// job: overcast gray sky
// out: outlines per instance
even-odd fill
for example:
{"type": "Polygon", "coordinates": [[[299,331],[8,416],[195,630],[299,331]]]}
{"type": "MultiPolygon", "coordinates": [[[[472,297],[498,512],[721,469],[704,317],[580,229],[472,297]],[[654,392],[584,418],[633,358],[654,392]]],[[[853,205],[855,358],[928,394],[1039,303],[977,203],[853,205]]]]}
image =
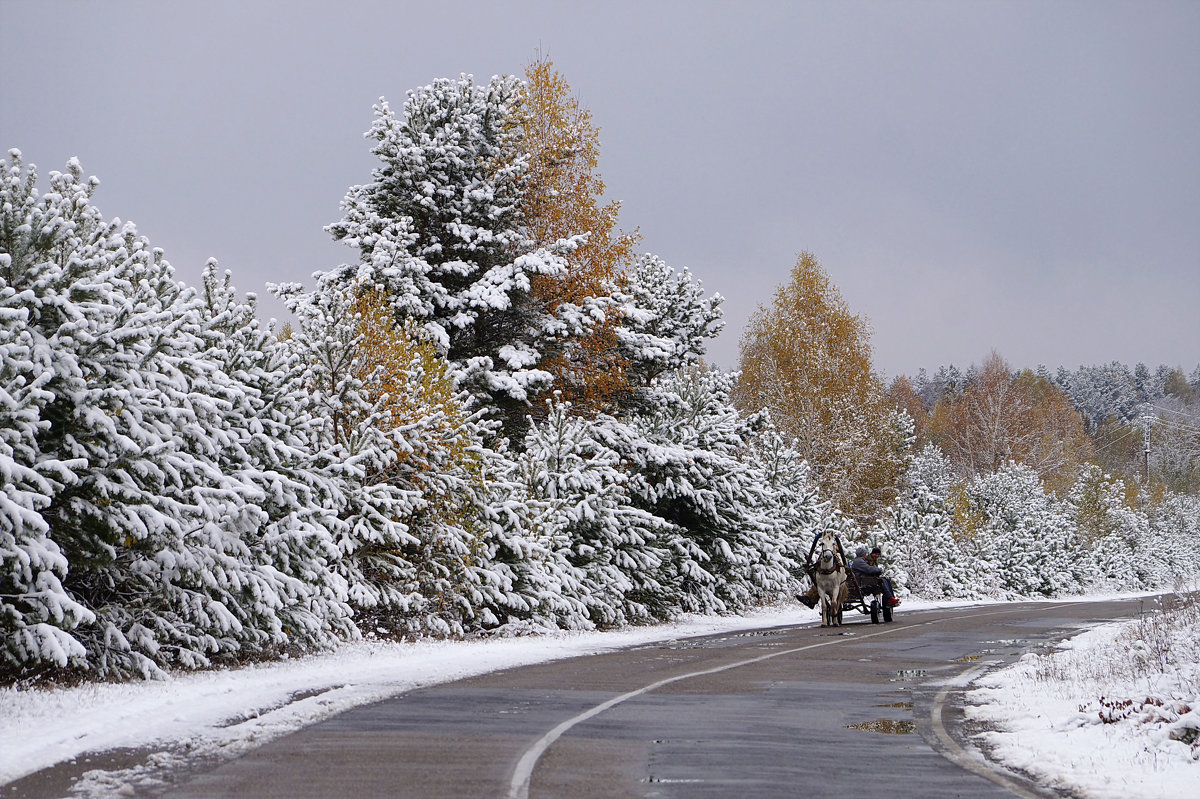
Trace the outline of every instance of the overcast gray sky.
{"type": "Polygon", "coordinates": [[[725,299],[727,331],[709,350],[712,362],[734,369],[741,331],[757,305],[768,303],[802,249],[815,253],[854,311],[872,321],[876,368],[890,376],[951,363],[964,367],[997,349],[1015,367],[1145,361],[1194,368],[1200,360],[1200,3],[1194,2],[528,2],[83,2],[0,0],[0,148],[16,147],[46,175],[75,155],[102,183],[95,200],[105,215],[132,221],[193,285],[207,257],[216,257],[242,290],[260,293],[265,316],[287,313],[265,292],[265,282],[300,280],[355,255],[324,234],[348,185],[367,181],[373,161],[363,136],[380,95],[399,108],[407,90],[443,76],[519,73],[540,51],[551,57],[602,130],[601,170],[626,228],[641,227],[644,249],[691,271],[725,299]]]}

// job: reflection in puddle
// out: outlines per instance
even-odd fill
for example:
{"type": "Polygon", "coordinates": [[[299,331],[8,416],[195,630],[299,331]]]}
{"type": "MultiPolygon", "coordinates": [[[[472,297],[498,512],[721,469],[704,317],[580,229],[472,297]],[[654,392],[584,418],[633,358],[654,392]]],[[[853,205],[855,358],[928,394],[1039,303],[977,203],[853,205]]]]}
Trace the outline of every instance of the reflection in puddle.
{"type": "Polygon", "coordinates": [[[888,734],[912,734],[915,730],[915,722],[911,720],[877,719],[856,724],[847,725],[847,729],[855,729],[888,734]]]}
{"type": "Polygon", "coordinates": [[[923,678],[925,677],[927,673],[925,669],[907,669],[897,671],[893,681],[898,680],[911,680],[923,678]]]}

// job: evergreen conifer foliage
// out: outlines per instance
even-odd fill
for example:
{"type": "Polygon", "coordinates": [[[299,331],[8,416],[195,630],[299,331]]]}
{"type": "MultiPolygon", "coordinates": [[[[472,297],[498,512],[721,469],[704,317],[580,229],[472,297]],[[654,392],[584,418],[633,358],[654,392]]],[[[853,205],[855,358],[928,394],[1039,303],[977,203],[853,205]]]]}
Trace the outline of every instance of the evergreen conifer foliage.
{"type": "Polygon", "coordinates": [[[621,424],[609,416],[588,420],[573,415],[570,403],[552,401],[543,420],[531,426],[523,452],[518,458],[522,482],[535,509],[535,525],[550,547],[561,553],[569,564],[591,622],[599,626],[615,626],[632,622],[645,622],[655,618],[654,606],[663,589],[656,579],[667,557],[658,540],[668,527],[661,519],[633,505],[628,490],[628,476],[620,468],[620,455],[592,433],[599,426],[612,428],[621,424]]]}
{"type": "Polygon", "coordinates": [[[897,591],[906,591],[928,598],[985,596],[991,590],[993,575],[989,568],[972,559],[962,541],[954,535],[952,512],[947,503],[954,483],[952,464],[934,444],[928,444],[913,458],[905,477],[905,484],[900,501],[881,518],[876,529],[877,540],[882,546],[897,591]]]}
{"type": "Polygon", "coordinates": [[[771,526],[761,513],[769,504],[761,478],[748,453],[753,428],[731,404],[730,393],[736,377],[728,373],[691,369],[665,375],[651,384],[656,411],[629,417],[630,438],[615,445],[631,465],[630,487],[637,505],[671,523],[671,530],[663,540],[670,555],[660,582],[678,592],[669,599],[683,612],[733,612],[754,601],[783,594],[793,587],[787,542],[774,541],[771,526]]]}
{"type": "Polygon", "coordinates": [[[305,411],[314,418],[307,449],[317,454],[312,468],[333,484],[334,517],[326,521],[340,553],[332,567],[348,586],[349,599],[359,625],[384,634],[411,632],[460,634],[473,624],[477,608],[486,606],[495,593],[481,567],[485,453],[480,446],[481,428],[466,409],[467,397],[455,387],[453,370],[416,328],[397,324],[381,294],[370,288],[348,289],[326,276],[317,292],[305,293],[297,286],[276,287],[299,320],[299,328],[288,342],[304,366],[305,411]]]}
{"type": "Polygon", "coordinates": [[[994,593],[1009,599],[1034,595],[1052,596],[1077,592],[1090,583],[1094,565],[1080,544],[1076,528],[1065,506],[1046,490],[1036,472],[1024,464],[1011,462],[994,472],[976,477],[969,482],[966,493],[972,506],[984,515],[986,523],[969,543],[969,551],[981,567],[980,572],[994,593]]]}
{"type": "MultiPolygon", "coordinates": [[[[477,406],[488,407],[512,434],[523,426],[531,398],[552,383],[552,375],[541,366],[551,341],[570,327],[555,309],[546,310],[530,293],[535,276],[561,278],[567,273],[562,254],[576,245],[570,240],[538,247],[524,229],[521,208],[527,166],[513,112],[520,85],[518,79],[497,77],[482,85],[465,76],[457,80],[442,79],[409,93],[402,116],[396,115],[384,99],[375,106],[375,121],[366,135],[375,142],[372,152],[381,160],[368,183],[350,188],[342,204],[344,217],[327,228],[334,238],[358,249],[361,263],[334,271],[344,283],[364,282],[386,291],[398,316],[420,322],[460,372],[460,382],[477,406]]],[[[564,311],[578,323],[584,318],[577,309],[564,311]]]]}
{"type": "Polygon", "coordinates": [[[0,188],[0,482],[4,483],[0,495],[0,671],[22,671],[82,662],[87,652],[70,631],[81,623],[94,621],[94,615],[66,591],[61,583],[68,571],[68,561],[50,534],[50,528],[43,515],[57,491],[74,481],[73,464],[42,453],[38,441],[49,425],[42,412],[55,399],[49,385],[55,376],[53,354],[31,323],[36,319],[33,302],[45,294],[58,269],[44,256],[67,223],[60,210],[40,201],[35,188],[36,170],[23,164],[18,150],[11,150],[8,162],[0,160],[3,184],[0,188]]]}
{"type": "Polygon", "coordinates": [[[305,409],[306,392],[300,360],[288,346],[259,322],[255,295],[238,297],[229,272],[220,275],[215,260],[206,265],[202,279],[203,360],[214,365],[212,394],[221,400],[204,424],[217,445],[220,470],[239,484],[241,537],[255,562],[276,575],[276,592],[280,601],[274,609],[282,642],[299,646],[332,644],[337,636],[352,637],[357,633],[350,619],[346,583],[334,570],[340,554],[332,539],[339,486],[314,466],[315,456],[308,446],[315,420],[305,409]]]}
{"type": "Polygon", "coordinates": [[[752,437],[747,455],[760,474],[759,480],[766,491],[765,515],[775,530],[772,537],[785,551],[789,545],[795,548],[794,554],[801,560],[805,557],[813,535],[821,529],[822,522],[831,512],[828,502],[822,501],[811,475],[811,468],[796,448],[788,444],[769,419],[769,412],[764,412],[764,428],[752,437]]]}
{"type": "MultiPolygon", "coordinates": [[[[36,555],[18,575],[32,575],[39,601],[20,596],[14,605],[22,647],[5,649],[18,672],[36,670],[38,663],[78,666],[100,676],[153,675],[166,666],[196,667],[285,645],[291,640],[280,612],[307,589],[275,568],[249,535],[261,526],[250,469],[226,471],[244,435],[249,408],[243,383],[223,372],[212,359],[199,295],[177,283],[169,263],[128,225],[103,219],[90,200],[97,181],[86,181],[74,160],[65,173],[51,173],[49,192],[37,196],[33,171],[5,183],[4,297],[19,303],[24,312],[4,318],[24,325],[16,341],[32,355],[38,381],[21,380],[30,363],[10,358],[0,372],[18,376],[22,425],[34,434],[15,454],[24,461],[13,473],[37,491],[13,536],[19,549],[36,555]],[[58,626],[73,642],[41,625],[41,655],[30,645],[30,622],[58,626]]],[[[8,635],[14,614],[4,610],[8,635]]],[[[12,178],[23,169],[17,164],[5,173],[12,178]]],[[[323,622],[307,621],[309,634],[323,622]]]]}
{"type": "Polygon", "coordinates": [[[620,352],[629,363],[629,378],[637,399],[655,378],[697,364],[706,351],[706,341],[718,335],[724,327],[721,295],[705,296],[702,285],[686,268],[680,272],[655,255],[645,254],[638,259],[631,270],[620,279],[615,297],[620,304],[621,321],[616,330],[620,352]]]}

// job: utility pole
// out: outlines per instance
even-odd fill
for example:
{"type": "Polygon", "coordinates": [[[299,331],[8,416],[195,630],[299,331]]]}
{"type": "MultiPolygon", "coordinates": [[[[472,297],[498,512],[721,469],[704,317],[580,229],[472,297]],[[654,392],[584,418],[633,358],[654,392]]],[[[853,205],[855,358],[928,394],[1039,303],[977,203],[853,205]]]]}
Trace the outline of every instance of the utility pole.
{"type": "Polygon", "coordinates": [[[1144,439],[1143,453],[1144,455],[1144,482],[1148,487],[1149,481],[1150,432],[1152,416],[1145,414],[1141,418],[1143,423],[1144,439]]]}

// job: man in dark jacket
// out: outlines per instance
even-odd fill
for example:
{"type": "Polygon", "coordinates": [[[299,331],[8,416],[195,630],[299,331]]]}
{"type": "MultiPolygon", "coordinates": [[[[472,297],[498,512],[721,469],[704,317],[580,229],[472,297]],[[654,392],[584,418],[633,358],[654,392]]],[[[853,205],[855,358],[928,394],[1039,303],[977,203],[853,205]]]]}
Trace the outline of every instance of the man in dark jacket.
{"type": "Polygon", "coordinates": [[[884,604],[890,608],[900,604],[900,600],[895,597],[890,579],[883,576],[883,569],[876,564],[881,552],[879,547],[873,548],[869,554],[866,546],[859,546],[855,553],[856,557],[849,567],[864,588],[874,585],[877,580],[881,584],[884,604]]]}

